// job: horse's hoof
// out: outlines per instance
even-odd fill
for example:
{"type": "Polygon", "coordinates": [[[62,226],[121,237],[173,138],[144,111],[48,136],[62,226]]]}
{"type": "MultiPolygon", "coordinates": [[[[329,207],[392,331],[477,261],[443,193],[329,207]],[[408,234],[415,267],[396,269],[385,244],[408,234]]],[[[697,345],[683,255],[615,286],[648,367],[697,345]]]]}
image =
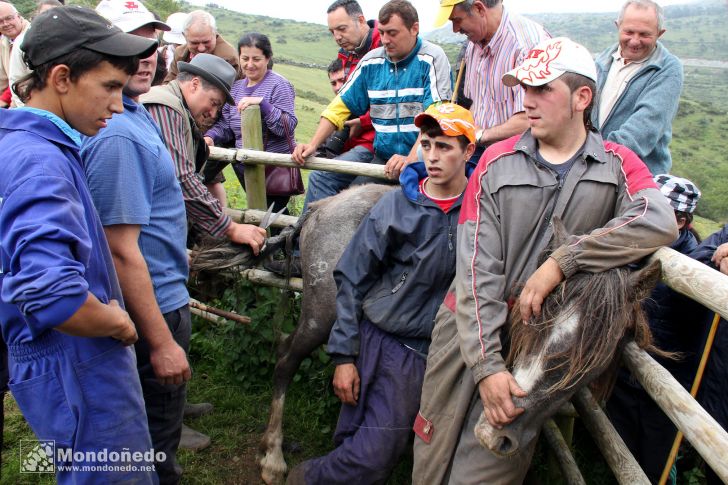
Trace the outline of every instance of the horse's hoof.
{"type": "Polygon", "coordinates": [[[267,485],[284,485],[284,478],[287,471],[287,466],[281,453],[267,453],[260,459],[259,464],[261,471],[261,480],[267,485]]]}

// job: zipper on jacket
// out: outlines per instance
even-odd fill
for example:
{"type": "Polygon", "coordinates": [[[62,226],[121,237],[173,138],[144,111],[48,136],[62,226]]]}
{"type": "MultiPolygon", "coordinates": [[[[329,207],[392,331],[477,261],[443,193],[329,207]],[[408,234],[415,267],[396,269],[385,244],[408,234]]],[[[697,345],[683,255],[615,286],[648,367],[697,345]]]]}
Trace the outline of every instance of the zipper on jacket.
{"type": "Polygon", "coordinates": [[[397,284],[391,291],[392,294],[396,293],[404,284],[408,274],[407,272],[404,272],[401,277],[398,283],[397,284]]]}
{"type": "Polygon", "coordinates": [[[448,247],[451,252],[454,249],[452,240],[453,236],[452,230],[452,226],[449,222],[448,225],[448,247]]]}
{"type": "Polygon", "coordinates": [[[544,220],[545,220],[545,224],[543,224],[538,239],[540,241],[546,233],[547,229],[551,224],[552,217],[559,199],[565,180],[568,175],[568,171],[565,175],[559,178],[559,183],[557,187],[557,192],[552,203],[548,213],[544,220]]]}

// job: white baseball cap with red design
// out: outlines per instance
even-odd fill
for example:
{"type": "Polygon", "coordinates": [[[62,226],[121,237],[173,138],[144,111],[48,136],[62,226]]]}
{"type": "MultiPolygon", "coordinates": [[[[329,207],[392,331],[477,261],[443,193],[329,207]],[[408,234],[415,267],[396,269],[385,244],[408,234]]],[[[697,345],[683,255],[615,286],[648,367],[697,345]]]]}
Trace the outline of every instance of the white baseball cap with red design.
{"type": "Polygon", "coordinates": [[[566,72],[570,72],[582,75],[596,82],[597,78],[596,66],[590,52],[583,46],[565,37],[557,37],[542,42],[532,49],[521,65],[503,75],[502,82],[507,86],[515,86],[522,83],[531,86],[542,86],[556,79],[566,72]]]}
{"type": "Polygon", "coordinates": [[[141,1],[137,0],[102,0],[96,7],[96,12],[106,18],[114,25],[124,32],[128,33],[146,25],[152,25],[155,29],[165,31],[171,30],[167,24],[156,19],[152,13],[147,9],[141,1]]]}

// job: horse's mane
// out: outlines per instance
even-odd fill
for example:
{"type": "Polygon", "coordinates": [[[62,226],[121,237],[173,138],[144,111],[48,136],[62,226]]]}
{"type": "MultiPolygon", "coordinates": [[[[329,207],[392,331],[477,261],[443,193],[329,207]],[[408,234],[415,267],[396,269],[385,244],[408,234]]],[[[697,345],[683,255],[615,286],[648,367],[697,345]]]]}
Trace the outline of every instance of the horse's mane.
{"type": "Polygon", "coordinates": [[[597,273],[577,273],[563,282],[544,300],[540,317],[533,317],[527,326],[523,323],[517,302],[510,313],[510,346],[507,359],[510,368],[520,356],[535,355],[544,345],[557,318],[579,314],[577,345],[573,345],[558,352],[545,356],[544,365],[547,372],[560,369],[565,371],[563,376],[548,389],[548,393],[571,388],[580,381],[579,377],[600,369],[608,370],[592,384],[593,390],[597,396],[606,397],[613,386],[619,354],[616,347],[627,336],[632,337],[639,347],[661,354],[652,344],[650,330],[639,300],[635,302],[634,289],[628,278],[630,271],[626,268],[621,267],[597,273]]]}

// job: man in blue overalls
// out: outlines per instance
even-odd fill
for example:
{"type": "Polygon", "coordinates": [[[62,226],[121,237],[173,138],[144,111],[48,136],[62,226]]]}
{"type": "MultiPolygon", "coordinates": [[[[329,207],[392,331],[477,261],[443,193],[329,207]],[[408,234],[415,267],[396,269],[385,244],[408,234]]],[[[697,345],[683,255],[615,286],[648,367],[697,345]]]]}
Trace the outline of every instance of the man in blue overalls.
{"type": "MultiPolygon", "coordinates": [[[[139,57],[147,57],[156,47],[156,41],[123,33],[90,9],[69,6],[56,8],[37,17],[21,45],[34,72],[20,82],[19,93],[26,107],[2,112],[0,119],[0,151],[6,155],[0,186],[0,322],[8,350],[11,392],[38,439],[52,445],[43,449],[59,483],[156,483],[150,439],[134,353],[130,346],[137,340],[136,329],[121,305],[121,294],[104,233],[93,206],[79,154],[80,135],[94,136],[114,114],[122,112],[122,89],[137,66],[139,57]]],[[[38,461],[21,459],[24,465],[35,467],[38,461]]]]}

